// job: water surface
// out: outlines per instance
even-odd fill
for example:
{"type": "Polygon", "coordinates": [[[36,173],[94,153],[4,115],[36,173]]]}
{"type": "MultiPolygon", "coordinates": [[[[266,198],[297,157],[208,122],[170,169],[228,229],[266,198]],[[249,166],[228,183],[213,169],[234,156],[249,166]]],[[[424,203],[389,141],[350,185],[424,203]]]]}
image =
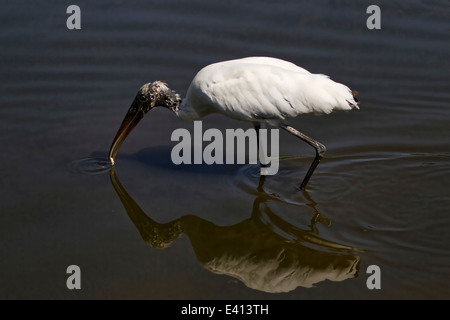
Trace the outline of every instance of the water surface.
{"type": "MultiPolygon", "coordinates": [[[[450,10],[448,1],[381,1],[381,30],[367,30],[366,23],[368,2],[341,1],[314,3],[294,1],[208,1],[166,1],[162,3],[78,1],[82,14],[82,30],[66,29],[66,4],[54,1],[42,4],[17,1],[0,5],[1,74],[0,142],[2,163],[0,232],[1,252],[0,299],[355,299],[450,299],[449,281],[450,169],[449,50],[450,10]],[[316,73],[324,73],[358,91],[362,109],[319,117],[306,115],[288,122],[327,146],[327,152],[304,193],[295,190],[314,156],[311,147],[280,131],[280,172],[261,181],[257,165],[216,165],[176,166],[170,161],[172,131],[180,127],[193,131],[193,123],[179,121],[169,110],[154,109],[126,140],[117,157],[113,172],[105,159],[113,138],[140,85],[155,80],[166,80],[171,88],[184,95],[195,72],[209,63],[253,55],[283,58],[316,73]],[[82,269],[82,290],[71,291],[66,288],[66,268],[74,263],[82,269]],[[381,290],[369,290],[366,285],[368,266],[379,265],[381,272],[381,290]]],[[[250,124],[215,115],[204,118],[203,129],[250,128],[250,124]]]]}

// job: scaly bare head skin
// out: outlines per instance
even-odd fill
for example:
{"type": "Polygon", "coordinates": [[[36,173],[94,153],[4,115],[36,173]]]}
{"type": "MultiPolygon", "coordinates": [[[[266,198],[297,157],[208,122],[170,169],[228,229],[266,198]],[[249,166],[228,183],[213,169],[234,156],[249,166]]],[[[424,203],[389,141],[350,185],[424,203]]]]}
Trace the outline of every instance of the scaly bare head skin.
{"type": "Polygon", "coordinates": [[[109,154],[109,159],[112,165],[114,165],[114,159],[121,145],[134,128],[145,115],[148,112],[155,107],[160,106],[166,107],[175,112],[177,112],[181,100],[179,95],[169,88],[166,83],[159,81],[145,84],[140,88],[121,125],[112,143],[109,154]]]}

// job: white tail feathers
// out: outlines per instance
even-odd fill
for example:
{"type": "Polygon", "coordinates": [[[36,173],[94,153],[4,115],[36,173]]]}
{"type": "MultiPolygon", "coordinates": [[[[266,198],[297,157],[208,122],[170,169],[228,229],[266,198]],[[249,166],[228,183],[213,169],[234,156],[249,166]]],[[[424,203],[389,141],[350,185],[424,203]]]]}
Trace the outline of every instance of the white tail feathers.
{"type": "Polygon", "coordinates": [[[352,108],[355,107],[356,109],[360,109],[358,105],[361,102],[355,97],[358,95],[358,91],[353,90],[351,91],[353,98],[353,99],[349,101],[347,101],[352,108]]]}

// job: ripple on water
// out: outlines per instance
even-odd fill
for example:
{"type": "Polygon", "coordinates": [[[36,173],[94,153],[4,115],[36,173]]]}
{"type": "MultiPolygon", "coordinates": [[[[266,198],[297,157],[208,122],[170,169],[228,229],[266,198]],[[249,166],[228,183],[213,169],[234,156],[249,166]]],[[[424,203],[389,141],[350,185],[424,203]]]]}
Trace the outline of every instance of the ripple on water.
{"type": "MultiPolygon", "coordinates": [[[[326,199],[344,197],[358,187],[359,183],[357,174],[351,169],[351,163],[357,159],[339,158],[328,158],[327,161],[322,162],[316,170],[308,184],[307,189],[308,194],[314,196],[314,200],[320,202],[321,198],[326,199]]],[[[277,174],[270,176],[266,176],[261,191],[287,203],[301,205],[305,203],[305,196],[299,189],[300,184],[312,160],[306,157],[287,157],[280,159],[279,170],[277,174]]],[[[259,165],[244,165],[233,177],[233,183],[238,187],[250,194],[254,194],[258,193],[258,186],[260,182],[260,170],[259,165]]]]}
{"type": "Polygon", "coordinates": [[[73,172],[85,174],[90,175],[94,175],[106,173],[110,171],[113,167],[112,163],[108,159],[104,158],[86,158],[78,160],[72,161],[69,165],[69,169],[73,172]]]}

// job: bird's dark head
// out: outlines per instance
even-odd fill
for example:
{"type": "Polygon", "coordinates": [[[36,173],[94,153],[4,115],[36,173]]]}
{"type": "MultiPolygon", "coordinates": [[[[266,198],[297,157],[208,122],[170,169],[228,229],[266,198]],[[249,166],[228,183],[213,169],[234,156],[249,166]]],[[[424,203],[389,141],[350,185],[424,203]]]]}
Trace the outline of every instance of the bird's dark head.
{"type": "Polygon", "coordinates": [[[179,95],[174,91],[169,88],[166,83],[159,81],[154,82],[145,84],[139,89],[132,106],[135,105],[141,108],[144,113],[146,113],[153,108],[160,106],[169,108],[173,111],[177,111],[179,105],[181,100],[179,95]]]}
{"type": "Polygon", "coordinates": [[[111,162],[114,163],[114,159],[121,145],[134,128],[147,113],[152,109],[159,106],[167,108],[175,112],[177,112],[181,101],[180,96],[168,87],[166,83],[159,81],[145,84],[140,88],[121,125],[114,139],[110,149],[109,156],[111,162]]]}

